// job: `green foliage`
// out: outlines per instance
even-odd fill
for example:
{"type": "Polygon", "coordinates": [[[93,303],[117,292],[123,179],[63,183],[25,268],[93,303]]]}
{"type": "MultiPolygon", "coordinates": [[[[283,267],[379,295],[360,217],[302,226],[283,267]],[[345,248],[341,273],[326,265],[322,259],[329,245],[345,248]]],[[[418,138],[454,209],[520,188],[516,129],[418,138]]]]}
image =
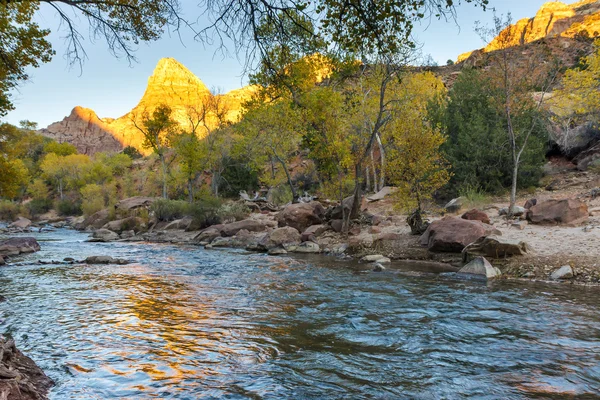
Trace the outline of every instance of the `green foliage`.
{"type": "Polygon", "coordinates": [[[490,202],[490,195],[478,186],[464,185],[459,189],[458,195],[466,200],[466,207],[471,208],[478,208],[490,202]]]}
{"type": "Polygon", "coordinates": [[[46,213],[52,209],[53,203],[51,199],[47,198],[35,198],[26,204],[26,206],[32,216],[35,216],[46,213]]]}
{"type": "Polygon", "coordinates": [[[103,209],[105,205],[103,190],[102,186],[95,184],[89,184],[81,188],[81,193],[82,201],[81,208],[83,213],[86,217],[91,215],[103,209]]]}
{"type": "Polygon", "coordinates": [[[250,214],[251,210],[244,204],[240,202],[228,202],[221,205],[218,209],[216,214],[221,222],[225,223],[239,221],[247,218],[250,214]]]}
{"type": "Polygon", "coordinates": [[[171,221],[182,218],[189,214],[189,204],[185,201],[179,200],[175,200],[161,199],[155,201],[152,205],[150,209],[154,214],[158,221],[171,221]]]}
{"type": "Polygon", "coordinates": [[[134,147],[132,146],[128,146],[123,149],[123,154],[124,154],[128,156],[133,160],[139,159],[143,157],[143,155],[134,147]]]}
{"type": "MultiPolygon", "coordinates": [[[[505,150],[508,145],[508,138],[505,130],[506,120],[503,115],[499,114],[490,97],[491,83],[483,73],[473,70],[465,70],[459,77],[450,91],[446,110],[441,104],[442,112],[430,110],[430,114],[437,114],[449,140],[442,147],[452,167],[453,175],[450,180],[451,196],[455,196],[458,191],[471,187],[477,187],[488,193],[501,193],[512,184],[512,161],[510,152],[505,150]]],[[[545,142],[546,132],[542,124],[537,124],[522,155],[518,179],[519,187],[526,187],[537,184],[542,172],[541,168],[545,160],[545,142]]],[[[512,119],[515,127],[529,127],[534,118],[541,119],[541,115],[533,109],[512,119]]]]}
{"type": "Polygon", "coordinates": [[[57,201],[55,207],[60,216],[78,216],[82,214],[81,201],[78,199],[65,199],[57,201]]]}
{"type": "Polygon", "coordinates": [[[202,229],[212,225],[218,224],[221,222],[221,218],[219,214],[219,210],[222,202],[217,198],[209,196],[205,196],[200,200],[189,205],[188,215],[192,217],[192,225],[197,229],[202,229]]]}
{"type": "Polygon", "coordinates": [[[66,142],[60,143],[52,141],[44,145],[44,153],[53,153],[59,156],[66,156],[74,154],[77,154],[77,150],[75,146],[71,144],[66,142]]]}
{"type": "Polygon", "coordinates": [[[274,204],[278,206],[284,205],[292,202],[293,196],[289,186],[285,185],[280,185],[270,189],[269,196],[269,201],[274,204]]]}
{"type": "Polygon", "coordinates": [[[244,190],[249,193],[259,187],[258,172],[256,168],[252,168],[246,158],[236,158],[228,157],[223,160],[224,167],[220,181],[219,190],[222,196],[232,198],[238,198],[240,190],[244,190]]]}
{"type": "Polygon", "coordinates": [[[21,212],[21,208],[17,203],[7,200],[0,200],[0,221],[12,222],[19,216],[21,212]]]}

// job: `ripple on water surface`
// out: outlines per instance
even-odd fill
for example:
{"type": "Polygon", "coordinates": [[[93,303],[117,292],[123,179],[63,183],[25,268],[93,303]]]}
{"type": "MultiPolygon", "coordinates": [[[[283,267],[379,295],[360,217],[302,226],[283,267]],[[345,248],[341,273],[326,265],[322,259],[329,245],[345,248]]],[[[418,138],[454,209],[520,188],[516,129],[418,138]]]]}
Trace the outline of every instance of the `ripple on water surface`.
{"type": "Polygon", "coordinates": [[[579,395],[595,397],[600,391],[600,319],[597,309],[600,290],[540,285],[486,284],[454,281],[432,275],[417,277],[394,273],[358,274],[344,264],[323,257],[305,261],[232,251],[206,251],[196,247],[118,243],[102,244],[84,242],[86,236],[75,232],[60,231],[38,235],[43,251],[23,258],[20,265],[0,268],[0,293],[9,300],[0,304],[0,333],[9,334],[57,383],[50,396],[54,399],[185,399],[208,398],[291,399],[394,398],[561,398],[579,395]],[[127,266],[37,265],[37,259],[58,260],[68,256],[79,259],[100,253],[135,261],[127,266]]]}

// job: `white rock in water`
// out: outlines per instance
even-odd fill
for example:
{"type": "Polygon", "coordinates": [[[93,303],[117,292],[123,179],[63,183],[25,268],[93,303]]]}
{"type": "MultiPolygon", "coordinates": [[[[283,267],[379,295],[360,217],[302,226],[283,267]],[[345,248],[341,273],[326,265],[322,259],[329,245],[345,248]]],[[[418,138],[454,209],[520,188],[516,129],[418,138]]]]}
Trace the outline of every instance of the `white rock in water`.
{"type": "Polygon", "coordinates": [[[377,255],[369,255],[362,257],[360,261],[365,262],[376,262],[380,260],[385,258],[384,256],[380,254],[375,254],[377,255]]]}
{"type": "Polygon", "coordinates": [[[551,279],[555,280],[568,279],[573,278],[574,274],[572,267],[568,265],[565,265],[554,271],[551,275],[551,279]]]}
{"type": "Polygon", "coordinates": [[[376,272],[381,272],[385,270],[385,267],[379,263],[375,263],[374,266],[373,271],[376,272]]]}
{"type": "Polygon", "coordinates": [[[476,275],[484,277],[488,279],[492,279],[497,277],[501,275],[501,271],[497,268],[492,266],[486,258],[482,257],[477,257],[474,259],[458,271],[459,274],[465,274],[476,275]]]}

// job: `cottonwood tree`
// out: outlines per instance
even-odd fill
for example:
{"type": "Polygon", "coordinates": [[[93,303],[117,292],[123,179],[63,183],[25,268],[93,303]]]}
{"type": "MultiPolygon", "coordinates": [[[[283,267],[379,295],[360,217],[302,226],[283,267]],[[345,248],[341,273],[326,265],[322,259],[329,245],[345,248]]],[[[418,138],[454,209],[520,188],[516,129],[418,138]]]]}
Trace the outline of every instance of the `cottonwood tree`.
{"type": "Polygon", "coordinates": [[[137,119],[135,115],[131,117],[132,123],[136,129],[142,133],[144,139],[142,144],[143,148],[152,150],[158,157],[161,165],[162,175],[162,197],[166,199],[168,196],[167,184],[168,178],[167,152],[170,146],[171,137],[178,123],[171,118],[172,111],[170,107],[164,104],[160,104],[151,114],[147,112],[143,112],[140,123],[136,122],[137,119]]]}
{"type": "Polygon", "coordinates": [[[76,188],[84,183],[82,179],[85,171],[85,167],[91,163],[90,159],[87,155],[79,154],[73,154],[65,156],[61,156],[54,153],[48,153],[43,159],[40,165],[40,169],[45,177],[50,181],[54,183],[59,195],[60,200],[64,200],[64,191],[68,188],[76,188]]]}
{"type": "Polygon", "coordinates": [[[556,79],[560,66],[543,42],[539,42],[530,47],[525,54],[521,51],[517,53],[509,51],[515,42],[515,37],[519,34],[516,26],[511,24],[512,20],[510,14],[505,19],[501,16],[494,15],[494,24],[492,28],[479,26],[475,29],[486,42],[494,38],[497,50],[488,56],[488,74],[491,84],[490,97],[499,115],[503,116],[508,143],[507,148],[511,156],[512,166],[512,181],[510,195],[509,217],[512,215],[516,202],[516,195],[518,184],[519,169],[522,161],[522,157],[530,144],[530,139],[542,122],[537,116],[549,91],[556,79]]]}

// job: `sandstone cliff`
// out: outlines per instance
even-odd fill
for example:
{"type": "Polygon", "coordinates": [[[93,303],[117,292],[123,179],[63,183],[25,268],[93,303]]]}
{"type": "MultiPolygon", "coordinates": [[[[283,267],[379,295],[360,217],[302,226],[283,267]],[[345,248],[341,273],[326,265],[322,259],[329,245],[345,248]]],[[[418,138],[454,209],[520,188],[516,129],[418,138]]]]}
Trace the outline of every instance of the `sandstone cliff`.
{"type": "MultiPolygon", "coordinates": [[[[479,52],[490,52],[507,46],[519,46],[545,38],[565,37],[572,38],[579,36],[597,37],[600,32],[600,0],[584,0],[570,5],[556,1],[545,3],[537,13],[535,17],[522,19],[506,29],[479,52]],[[508,43],[504,43],[504,39],[508,35],[508,43]]],[[[460,55],[457,61],[461,62],[469,58],[475,52],[469,52],[460,55]]]]}
{"type": "MultiPolygon", "coordinates": [[[[61,142],[68,142],[74,144],[80,153],[91,154],[102,151],[107,152],[117,152],[128,146],[133,146],[144,154],[149,154],[149,150],[142,148],[143,136],[135,126],[134,120],[139,126],[144,113],[150,114],[161,104],[167,104],[172,110],[172,116],[184,130],[189,124],[189,107],[201,108],[211,93],[204,83],[183,65],[171,58],[164,58],[159,61],[148,81],[147,87],[140,101],[130,112],[116,119],[108,118],[101,119],[91,110],[76,106],[68,117],[41,130],[41,134],[61,142]]],[[[251,87],[244,87],[216,97],[225,111],[226,119],[232,122],[238,119],[243,103],[249,99],[257,88],[251,87]]],[[[209,124],[215,121],[214,115],[208,115],[209,124]]]]}

